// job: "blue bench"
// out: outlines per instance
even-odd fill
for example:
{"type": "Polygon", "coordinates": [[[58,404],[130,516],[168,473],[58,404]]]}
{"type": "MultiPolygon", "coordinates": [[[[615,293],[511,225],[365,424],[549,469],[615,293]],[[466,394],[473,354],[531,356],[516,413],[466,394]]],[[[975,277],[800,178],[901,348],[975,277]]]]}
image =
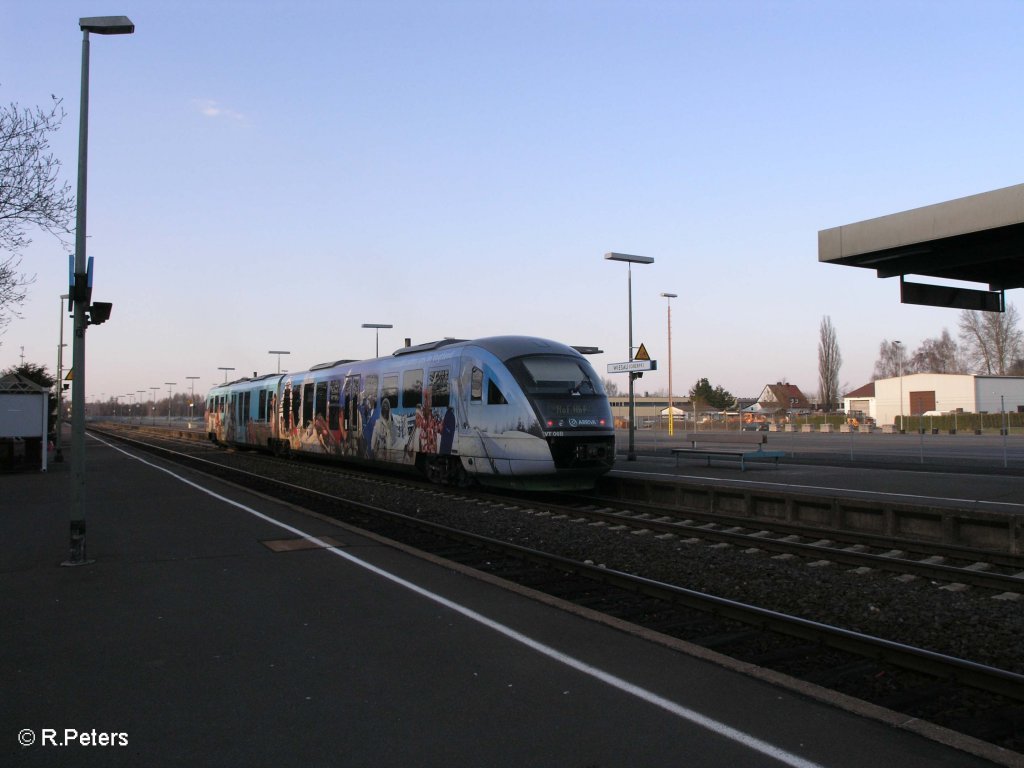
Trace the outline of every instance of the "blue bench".
{"type": "Polygon", "coordinates": [[[671,448],[671,452],[676,456],[676,466],[679,467],[679,459],[688,455],[704,457],[709,467],[712,458],[722,457],[731,458],[739,458],[741,471],[745,471],[745,462],[749,460],[774,459],[777,468],[779,458],[784,457],[785,453],[781,451],[764,450],[763,446],[767,443],[767,434],[740,432],[735,433],[715,432],[687,433],[685,439],[690,443],[690,447],[671,448]]]}

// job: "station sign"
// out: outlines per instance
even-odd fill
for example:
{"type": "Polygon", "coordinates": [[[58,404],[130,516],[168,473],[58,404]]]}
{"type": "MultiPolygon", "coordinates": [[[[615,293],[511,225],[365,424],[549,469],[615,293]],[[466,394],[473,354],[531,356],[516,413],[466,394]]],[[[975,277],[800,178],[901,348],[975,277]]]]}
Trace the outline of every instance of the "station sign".
{"type": "Polygon", "coordinates": [[[635,360],[627,362],[613,363],[607,365],[607,373],[614,373],[657,370],[657,361],[651,360],[635,360]]]}

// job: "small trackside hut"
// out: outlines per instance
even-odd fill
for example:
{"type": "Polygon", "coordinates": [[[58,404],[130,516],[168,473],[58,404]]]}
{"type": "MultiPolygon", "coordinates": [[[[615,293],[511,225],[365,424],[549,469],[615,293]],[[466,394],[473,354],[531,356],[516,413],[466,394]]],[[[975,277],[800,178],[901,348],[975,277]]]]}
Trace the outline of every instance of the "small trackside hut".
{"type": "Polygon", "coordinates": [[[47,468],[47,445],[49,406],[49,392],[29,379],[17,373],[11,373],[0,378],[0,469],[37,468],[44,472],[47,468]]]}

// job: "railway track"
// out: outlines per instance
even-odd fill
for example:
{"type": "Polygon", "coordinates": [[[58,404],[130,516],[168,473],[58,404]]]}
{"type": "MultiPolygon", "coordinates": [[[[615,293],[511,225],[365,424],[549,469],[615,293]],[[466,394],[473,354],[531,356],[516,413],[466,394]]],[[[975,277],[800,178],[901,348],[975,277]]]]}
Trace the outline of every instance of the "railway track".
{"type": "MultiPolygon", "coordinates": [[[[731,546],[751,552],[764,552],[780,558],[795,557],[816,568],[834,565],[864,572],[883,571],[906,583],[919,579],[927,580],[940,589],[952,591],[975,588],[993,591],[993,599],[1009,600],[1024,599],[1024,556],[946,545],[927,541],[834,531],[819,531],[808,526],[760,521],[752,527],[749,520],[717,512],[711,513],[597,496],[580,497],[561,494],[533,495],[525,505],[521,496],[467,491],[460,495],[486,503],[505,504],[537,519],[547,516],[557,519],[566,517],[597,524],[607,525],[609,529],[668,537],[678,537],[691,543],[699,541],[714,545],[731,546]]],[[[223,450],[204,442],[170,438],[175,445],[195,445],[190,450],[213,456],[224,455],[223,450]]],[[[159,439],[169,439],[158,429],[148,433],[159,439]]],[[[346,472],[331,466],[329,473],[346,472]]],[[[269,467],[279,460],[266,458],[269,467]]]]}
{"type": "Polygon", "coordinates": [[[748,521],[716,514],[703,514],[603,500],[602,507],[580,501],[564,507],[565,513],[581,514],[612,527],[672,536],[770,553],[776,556],[801,558],[813,566],[840,565],[850,568],[886,571],[907,579],[920,578],[935,582],[940,589],[958,590],[973,587],[995,591],[995,599],[1019,599],[1024,597],[1024,557],[985,552],[980,550],[937,545],[907,540],[894,544],[893,540],[875,536],[838,536],[829,531],[825,537],[804,527],[788,525],[759,525],[751,528],[748,521]]]}
{"type": "MultiPolygon", "coordinates": [[[[748,551],[753,540],[760,550],[791,556],[795,546],[809,551],[799,556],[809,563],[823,560],[821,544],[779,539],[712,526],[709,522],[635,510],[588,509],[585,502],[556,506],[482,494],[465,495],[416,484],[400,483],[388,478],[361,476],[331,467],[280,461],[250,454],[235,455],[194,445],[184,453],[179,446],[157,449],[165,457],[262,492],[300,504],[343,521],[619,619],[761,666],[960,731],[1009,750],[1024,750],[1024,673],[987,664],[720,596],[553,551],[543,543],[552,524],[633,540],[659,538],[662,543],[690,541],[697,530],[706,546],[748,551]],[[434,519],[436,508],[466,507],[465,519],[477,518],[477,529],[434,519]],[[489,535],[482,531],[498,519],[506,530],[524,531],[523,536],[489,535]],[[250,471],[228,465],[238,458],[250,465],[250,471]],[[328,488],[345,485],[344,496],[328,488]]],[[[1018,576],[989,573],[990,581],[974,589],[1007,591],[1008,583],[1020,590],[1018,576]]],[[[949,566],[919,578],[934,579],[939,572],[946,584],[964,583],[966,569],[949,566]]],[[[905,569],[905,558],[871,555],[882,565],[905,569]]],[[[854,551],[850,562],[864,563],[864,553],[854,551]]],[[[829,554],[830,562],[838,562],[838,555],[829,554]]]]}

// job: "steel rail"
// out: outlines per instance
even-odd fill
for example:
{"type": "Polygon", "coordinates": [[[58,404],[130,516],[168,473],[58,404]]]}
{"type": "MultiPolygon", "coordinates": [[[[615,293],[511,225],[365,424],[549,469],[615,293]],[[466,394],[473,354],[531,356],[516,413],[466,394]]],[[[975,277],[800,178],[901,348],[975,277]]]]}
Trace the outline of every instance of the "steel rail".
{"type": "Polygon", "coordinates": [[[923,562],[911,559],[880,554],[853,552],[826,545],[801,542],[790,542],[732,531],[710,529],[702,526],[692,526],[679,522],[641,518],[612,511],[574,509],[570,507],[561,512],[590,516],[610,523],[625,524],[635,528],[645,528],[662,533],[684,535],[785,554],[799,553],[803,556],[829,560],[854,567],[865,566],[898,573],[909,573],[952,583],[961,583],[994,590],[1024,592],[1024,576],[970,570],[959,566],[923,562]]]}
{"type": "Polygon", "coordinates": [[[287,489],[293,493],[383,516],[425,530],[577,575],[584,575],[596,581],[682,605],[758,628],[817,643],[863,657],[1024,702],[1024,675],[936,652],[793,616],[611,569],[582,562],[424,520],[391,510],[259,475],[127,438],[118,438],[191,464],[210,465],[233,474],[287,489]]]}
{"type": "MultiPolygon", "coordinates": [[[[836,546],[779,540],[742,532],[687,525],[681,522],[651,519],[625,514],[635,508],[668,517],[673,510],[632,502],[626,503],[602,497],[601,502],[612,507],[621,506],[621,510],[583,509],[571,506],[544,504],[544,508],[558,513],[583,515],[610,523],[624,524],[634,528],[645,528],[662,533],[690,536],[737,546],[745,546],[779,554],[795,554],[801,557],[824,559],[850,567],[868,567],[893,573],[908,574],[953,584],[957,583],[995,591],[1024,592],[1024,576],[975,570],[953,565],[926,562],[898,556],[848,551],[841,546],[865,542],[865,537],[836,535],[841,532],[810,529],[817,535],[841,541],[836,546]]],[[[947,546],[937,546],[936,551],[928,551],[917,542],[895,540],[875,536],[870,538],[872,546],[885,546],[924,550],[930,555],[940,553],[945,557],[982,560],[992,554],[976,550],[954,549],[947,546]]],[[[720,526],[724,525],[753,529],[750,519],[729,517],[686,510],[685,517],[720,526]]],[[[761,525],[759,520],[757,528],[781,534],[807,536],[809,529],[768,523],[761,525]]],[[[161,428],[148,429],[141,425],[129,431],[177,441],[188,439],[171,437],[161,433],[161,428]]],[[[508,497],[495,496],[503,501],[508,497]]],[[[1005,562],[995,563],[1007,567],[1005,562]]]]}

